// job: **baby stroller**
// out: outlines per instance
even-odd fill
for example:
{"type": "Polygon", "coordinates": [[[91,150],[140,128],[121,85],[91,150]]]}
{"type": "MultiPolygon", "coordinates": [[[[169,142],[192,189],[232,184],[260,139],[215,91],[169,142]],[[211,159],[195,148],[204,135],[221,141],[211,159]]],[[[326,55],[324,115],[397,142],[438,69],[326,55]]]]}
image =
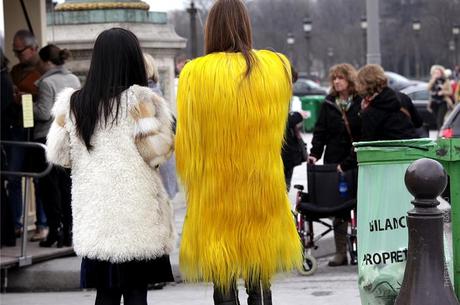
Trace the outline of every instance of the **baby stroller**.
{"type": "Polygon", "coordinates": [[[336,227],[336,234],[346,234],[348,247],[352,265],[357,263],[356,224],[356,194],[357,170],[352,170],[345,172],[342,179],[336,169],[337,165],[333,164],[325,165],[317,165],[307,164],[307,176],[308,192],[303,192],[304,188],[302,185],[295,185],[294,188],[298,189],[296,200],[296,208],[294,212],[297,230],[300,236],[303,247],[303,254],[304,258],[302,270],[298,272],[303,275],[311,275],[315,273],[318,267],[316,258],[311,255],[312,249],[317,249],[316,242],[331,231],[334,231],[334,225],[327,223],[321,219],[326,218],[337,217],[351,222],[351,232],[342,232],[336,227]],[[326,230],[318,235],[314,235],[313,222],[317,222],[325,226],[326,230]],[[343,188],[348,188],[348,193],[344,192],[343,188]],[[342,189],[339,193],[339,183],[342,189]]]}

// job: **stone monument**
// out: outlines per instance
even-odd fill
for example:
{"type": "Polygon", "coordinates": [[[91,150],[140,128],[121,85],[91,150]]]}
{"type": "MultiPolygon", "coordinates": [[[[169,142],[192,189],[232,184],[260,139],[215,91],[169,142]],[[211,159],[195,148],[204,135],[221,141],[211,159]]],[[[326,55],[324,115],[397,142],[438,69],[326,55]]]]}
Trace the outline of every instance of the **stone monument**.
{"type": "Polygon", "coordinates": [[[59,4],[47,14],[48,25],[47,40],[63,48],[69,49],[72,53],[72,60],[68,62],[67,67],[80,77],[83,81],[89,68],[91,53],[96,37],[104,30],[114,27],[120,27],[130,30],[137,36],[144,51],[155,58],[160,74],[160,84],[165,97],[171,105],[171,109],[175,112],[174,57],[179,50],[185,48],[186,40],[177,35],[172,25],[168,21],[166,12],[150,12],[148,3],[138,0],[67,0],[63,3],[59,4]]]}

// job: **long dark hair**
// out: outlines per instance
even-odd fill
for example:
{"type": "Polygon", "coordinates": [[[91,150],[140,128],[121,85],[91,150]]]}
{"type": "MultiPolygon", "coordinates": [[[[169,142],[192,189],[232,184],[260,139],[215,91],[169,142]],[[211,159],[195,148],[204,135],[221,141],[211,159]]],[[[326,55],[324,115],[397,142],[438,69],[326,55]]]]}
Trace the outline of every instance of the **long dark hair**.
{"type": "Polygon", "coordinates": [[[103,122],[106,127],[109,121],[112,125],[117,122],[120,105],[120,96],[123,91],[135,84],[143,86],[147,86],[147,79],[143,56],[137,37],[130,31],[120,28],[113,28],[103,31],[97,38],[94,47],[90,67],[85,84],[82,89],[74,93],[71,98],[70,106],[76,122],[76,129],[79,136],[84,142],[88,150],[91,150],[92,146],[90,141],[95,129],[96,125],[103,122]],[[115,116],[112,115],[114,107],[116,108],[115,116]]]}
{"type": "Polygon", "coordinates": [[[63,65],[65,62],[70,56],[70,51],[66,49],[61,49],[55,45],[53,44],[49,44],[44,47],[40,49],[39,54],[40,59],[45,62],[49,61],[56,65],[63,65]]]}
{"type": "Polygon", "coordinates": [[[248,77],[255,63],[255,59],[252,50],[252,33],[249,15],[244,3],[240,0],[217,0],[211,9],[207,18],[205,29],[205,53],[208,54],[216,52],[241,52],[245,59],[247,66],[246,75],[248,77]]]}

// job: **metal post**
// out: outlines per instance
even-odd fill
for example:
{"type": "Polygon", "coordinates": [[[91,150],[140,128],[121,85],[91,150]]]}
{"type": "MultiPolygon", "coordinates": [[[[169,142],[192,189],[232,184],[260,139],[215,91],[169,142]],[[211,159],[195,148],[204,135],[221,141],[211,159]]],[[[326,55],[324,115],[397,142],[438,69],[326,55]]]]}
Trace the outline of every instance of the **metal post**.
{"type": "Polygon", "coordinates": [[[287,40],[286,41],[288,45],[289,57],[293,66],[295,67],[296,65],[296,61],[294,57],[294,48],[293,48],[295,41],[294,35],[290,32],[289,32],[287,36],[287,40]]]}
{"type": "MultiPolygon", "coordinates": [[[[32,257],[27,255],[27,231],[28,223],[28,192],[33,178],[41,178],[45,176],[50,172],[53,167],[51,163],[48,163],[46,169],[40,172],[33,172],[11,171],[2,171],[1,175],[9,176],[8,175],[20,177],[26,177],[25,189],[22,200],[23,214],[22,218],[23,222],[23,229],[21,245],[21,251],[19,259],[18,257],[20,267],[30,265],[32,262],[32,257]]],[[[10,146],[14,146],[30,148],[41,148],[45,154],[46,151],[46,147],[44,144],[26,141],[27,142],[13,141],[1,141],[1,145],[10,146]]],[[[29,133],[30,129],[28,129],[28,139],[30,135],[29,133]]]]}
{"type": "Polygon", "coordinates": [[[443,212],[436,207],[440,204],[436,198],[440,195],[447,185],[447,176],[446,172],[440,163],[432,159],[422,158],[412,163],[405,172],[405,183],[408,190],[415,198],[411,203],[416,207],[408,212],[407,224],[409,232],[408,259],[400,292],[394,305],[431,305],[435,304],[452,305],[459,305],[454,293],[444,258],[443,235],[443,212]]]}
{"type": "Polygon", "coordinates": [[[460,62],[460,55],[457,53],[459,53],[458,49],[459,51],[458,39],[459,41],[458,35],[456,35],[454,40],[455,42],[455,48],[456,60],[455,64],[459,64],[460,62]]]}
{"type": "Polygon", "coordinates": [[[452,29],[452,33],[454,38],[455,52],[454,57],[455,55],[455,61],[457,61],[453,64],[460,64],[459,50],[458,41],[460,34],[460,27],[457,23],[457,25],[454,25],[452,29]]]}
{"type": "Polygon", "coordinates": [[[196,58],[197,56],[197,37],[196,22],[196,18],[197,10],[193,1],[194,0],[192,0],[190,6],[191,7],[187,9],[187,11],[190,15],[190,40],[191,58],[196,58]]]}
{"type": "Polygon", "coordinates": [[[334,51],[332,47],[329,47],[327,51],[328,61],[328,68],[327,66],[326,71],[331,67],[332,67],[333,63],[333,61],[334,51]]]}
{"type": "Polygon", "coordinates": [[[449,40],[448,46],[449,44],[449,50],[452,54],[451,61],[452,59],[452,67],[454,67],[456,63],[456,55],[455,50],[456,46],[455,45],[455,41],[453,40],[449,40]]]}
{"type": "Polygon", "coordinates": [[[421,24],[419,20],[415,19],[412,23],[412,28],[414,32],[414,37],[415,41],[414,45],[415,65],[415,70],[416,78],[419,79],[420,77],[420,43],[419,45],[420,40],[419,38],[420,36],[421,24]]]}
{"type": "Polygon", "coordinates": [[[367,32],[367,20],[365,16],[362,16],[361,18],[361,22],[360,24],[362,32],[362,46],[363,44],[362,51],[362,65],[364,66],[366,63],[366,59],[367,41],[367,36],[366,38],[367,32]]]}
{"type": "Polygon", "coordinates": [[[368,22],[367,39],[367,63],[372,64],[381,64],[380,41],[380,34],[379,25],[380,21],[379,10],[379,0],[366,0],[366,13],[368,22]]]}
{"type": "Polygon", "coordinates": [[[310,45],[310,35],[312,28],[312,22],[310,18],[306,17],[305,17],[303,21],[303,29],[305,34],[306,46],[306,72],[308,76],[307,77],[311,76],[310,75],[311,69],[311,63],[310,56],[311,58],[310,45]]]}
{"type": "Polygon", "coordinates": [[[415,37],[416,42],[415,45],[415,65],[416,75],[416,79],[420,79],[420,57],[419,40],[419,32],[416,32],[415,37]]]}
{"type": "Polygon", "coordinates": [[[28,177],[25,180],[25,187],[23,197],[23,214],[22,218],[23,224],[22,241],[21,248],[21,255],[19,258],[19,265],[20,267],[29,265],[32,263],[31,256],[27,256],[27,252],[28,230],[28,212],[29,208],[28,203],[28,191],[30,187],[32,178],[28,177]]]}
{"type": "Polygon", "coordinates": [[[310,44],[309,42],[310,38],[308,34],[307,33],[305,37],[306,41],[306,67],[307,77],[310,77],[311,72],[310,55],[310,44]]]}

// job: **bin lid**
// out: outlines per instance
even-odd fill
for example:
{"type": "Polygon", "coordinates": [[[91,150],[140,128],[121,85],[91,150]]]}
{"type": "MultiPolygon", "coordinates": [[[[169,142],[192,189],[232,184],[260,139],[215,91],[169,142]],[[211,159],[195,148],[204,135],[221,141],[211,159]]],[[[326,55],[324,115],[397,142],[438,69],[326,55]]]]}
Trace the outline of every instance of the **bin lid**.
{"type": "Polygon", "coordinates": [[[323,102],[325,98],[325,96],[323,95],[309,95],[305,96],[301,96],[300,98],[302,102],[323,102]]]}
{"type": "Polygon", "coordinates": [[[454,139],[434,139],[424,138],[422,139],[396,140],[386,141],[353,142],[353,144],[357,153],[358,162],[361,164],[366,163],[404,163],[425,157],[443,161],[456,161],[460,160],[460,140],[454,139]]]}

